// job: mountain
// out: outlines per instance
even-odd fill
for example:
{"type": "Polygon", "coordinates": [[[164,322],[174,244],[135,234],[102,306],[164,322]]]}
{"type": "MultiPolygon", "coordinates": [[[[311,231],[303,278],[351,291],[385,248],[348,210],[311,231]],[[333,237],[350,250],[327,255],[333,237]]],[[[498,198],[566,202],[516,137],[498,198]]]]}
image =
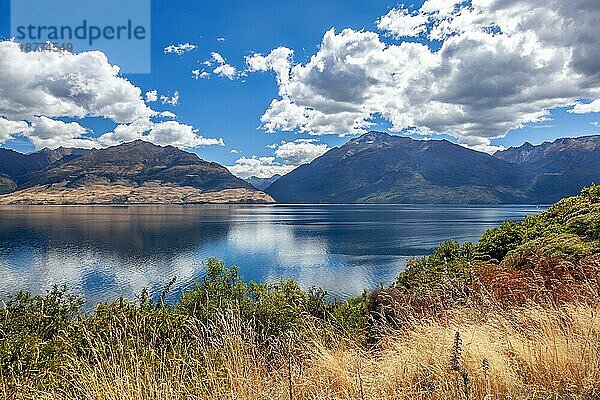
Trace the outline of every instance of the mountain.
{"type": "Polygon", "coordinates": [[[188,186],[208,191],[236,188],[243,188],[252,189],[251,185],[234,176],[224,167],[216,163],[202,160],[195,154],[183,151],[171,146],[162,147],[140,140],[111,147],[92,151],[83,156],[64,162],[60,161],[32,174],[24,186],[51,184],[68,180],[70,186],[75,186],[89,182],[98,181],[120,182],[125,181],[140,185],[147,181],[158,181],[183,186],[188,186]]]}
{"type": "Polygon", "coordinates": [[[326,153],[309,164],[301,166],[278,180],[265,189],[279,202],[357,203],[550,203],[564,197],[576,194],[584,187],[600,180],[600,136],[559,139],[551,143],[546,142],[538,146],[527,143],[519,147],[498,152],[493,156],[467,149],[444,140],[417,140],[375,132],[370,132],[326,153]]]}
{"type": "Polygon", "coordinates": [[[71,148],[66,148],[62,146],[56,149],[50,149],[46,148],[34,153],[27,156],[34,161],[39,165],[44,167],[53,163],[60,160],[73,159],[83,155],[88,154],[91,150],[87,149],[71,148]]]}
{"type": "Polygon", "coordinates": [[[49,149],[43,149],[37,152],[29,154],[24,154],[8,149],[0,148],[0,174],[8,176],[17,181],[25,179],[28,174],[42,169],[53,163],[66,157],[73,158],[86,154],[90,150],[59,147],[53,150],[49,149]]]}
{"type": "Polygon", "coordinates": [[[554,202],[561,198],[575,194],[583,187],[591,183],[600,181],[600,135],[558,139],[553,142],[546,142],[536,146],[526,143],[519,147],[512,148],[494,153],[496,158],[518,165],[530,171],[533,175],[530,188],[530,197],[535,202],[554,202]]]}
{"type": "Polygon", "coordinates": [[[277,180],[267,188],[266,192],[280,202],[351,203],[520,203],[528,201],[527,186],[531,177],[526,169],[498,158],[462,147],[445,140],[414,140],[406,137],[394,136],[379,132],[369,132],[337,148],[332,149],[309,164],[303,165],[277,180]]]}
{"type": "Polygon", "coordinates": [[[274,182],[282,176],[278,174],[276,174],[271,177],[267,178],[261,178],[254,176],[249,177],[244,179],[245,181],[249,183],[254,187],[260,190],[264,190],[265,189],[274,182]]]}
{"type": "Polygon", "coordinates": [[[171,146],[162,147],[140,140],[108,148],[88,151],[83,154],[65,149],[52,153],[46,152],[44,162],[55,160],[43,168],[35,170],[19,177],[18,191],[0,197],[0,203],[70,203],[195,203],[218,202],[273,202],[269,196],[255,189],[248,183],[234,176],[224,167],[216,163],[202,160],[195,154],[183,151],[171,146]]]}

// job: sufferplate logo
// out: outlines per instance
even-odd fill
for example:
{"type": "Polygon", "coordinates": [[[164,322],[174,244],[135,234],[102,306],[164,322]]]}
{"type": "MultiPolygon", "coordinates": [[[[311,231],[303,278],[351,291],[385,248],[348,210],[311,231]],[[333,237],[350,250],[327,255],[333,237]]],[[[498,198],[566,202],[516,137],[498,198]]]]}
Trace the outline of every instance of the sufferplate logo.
{"type": "Polygon", "coordinates": [[[11,35],[21,46],[24,51],[50,50],[76,52],[99,50],[105,53],[111,63],[120,66],[122,72],[131,73],[150,73],[150,47],[151,33],[150,0],[105,0],[99,1],[79,0],[11,0],[11,35]]]}

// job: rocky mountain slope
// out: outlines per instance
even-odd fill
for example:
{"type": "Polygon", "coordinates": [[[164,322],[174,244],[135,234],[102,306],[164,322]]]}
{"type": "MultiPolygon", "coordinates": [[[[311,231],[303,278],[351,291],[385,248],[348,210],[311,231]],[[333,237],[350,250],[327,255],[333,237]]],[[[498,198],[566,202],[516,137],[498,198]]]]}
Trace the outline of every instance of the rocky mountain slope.
{"type": "MultiPolygon", "coordinates": [[[[103,149],[88,151],[84,153],[63,150],[60,152],[46,153],[48,161],[56,160],[44,167],[22,174],[23,169],[16,172],[16,181],[10,174],[10,170],[0,171],[18,183],[18,190],[0,197],[0,203],[70,204],[117,203],[188,203],[223,202],[273,202],[269,196],[257,190],[248,183],[234,176],[224,167],[216,163],[202,160],[195,154],[183,151],[171,146],[163,147],[139,140],[103,149]]],[[[16,155],[17,160],[23,157],[16,155]]]]}
{"type": "Polygon", "coordinates": [[[527,201],[527,194],[522,188],[528,180],[527,173],[517,166],[489,155],[464,148],[444,140],[434,141],[414,140],[406,137],[394,136],[378,132],[371,132],[329,151],[309,164],[301,166],[276,181],[265,190],[278,201],[284,202],[383,203],[510,203],[527,201]]]}
{"type": "Polygon", "coordinates": [[[66,157],[71,158],[75,158],[89,152],[89,150],[59,147],[53,150],[49,149],[45,149],[29,154],[24,154],[8,149],[0,148],[0,173],[10,177],[18,181],[25,179],[27,175],[33,172],[38,171],[57,161],[66,157]]]}
{"type": "Polygon", "coordinates": [[[576,138],[566,138],[558,139],[553,142],[545,142],[537,146],[526,143],[519,147],[513,148],[498,152],[494,156],[500,159],[516,164],[530,171],[533,175],[530,188],[530,196],[534,202],[553,202],[563,197],[575,194],[583,187],[600,181],[600,135],[595,135],[576,138]]]}
{"type": "Polygon", "coordinates": [[[326,153],[309,164],[301,166],[278,180],[265,189],[279,202],[323,203],[550,203],[560,198],[576,194],[584,187],[600,180],[600,136],[563,139],[537,146],[528,144],[491,155],[470,150],[444,140],[418,140],[376,132],[370,132],[326,153]]]}

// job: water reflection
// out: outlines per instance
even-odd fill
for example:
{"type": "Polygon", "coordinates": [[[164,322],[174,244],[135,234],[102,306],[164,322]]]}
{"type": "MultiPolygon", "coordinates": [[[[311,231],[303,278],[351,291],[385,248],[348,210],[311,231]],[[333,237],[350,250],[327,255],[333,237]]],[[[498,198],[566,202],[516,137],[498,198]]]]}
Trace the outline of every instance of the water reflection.
{"type": "Polygon", "coordinates": [[[237,264],[246,278],[261,282],[294,277],[305,287],[320,286],[341,297],[357,294],[364,289],[391,282],[401,270],[409,257],[426,253],[436,244],[449,238],[461,241],[476,240],[483,231],[505,219],[520,219],[526,214],[540,211],[534,206],[469,207],[396,205],[316,205],[278,206],[159,206],[125,207],[0,207],[0,297],[21,289],[38,292],[48,289],[54,284],[66,284],[74,291],[84,296],[89,305],[121,296],[131,298],[146,286],[155,295],[174,275],[178,278],[174,293],[189,286],[203,274],[205,260],[212,256],[226,260],[229,265],[237,264]]]}

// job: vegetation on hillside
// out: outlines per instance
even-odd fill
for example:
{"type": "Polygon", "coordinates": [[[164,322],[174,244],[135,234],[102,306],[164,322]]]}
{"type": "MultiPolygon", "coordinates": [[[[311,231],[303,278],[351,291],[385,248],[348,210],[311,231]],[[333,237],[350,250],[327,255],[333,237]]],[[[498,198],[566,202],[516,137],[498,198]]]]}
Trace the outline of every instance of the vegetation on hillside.
{"type": "Polygon", "coordinates": [[[0,195],[2,194],[9,193],[15,190],[16,188],[16,184],[10,179],[6,176],[0,173],[0,195]]]}
{"type": "Polygon", "coordinates": [[[97,307],[93,313],[81,313],[81,300],[59,287],[41,297],[21,292],[5,301],[0,310],[0,398],[33,399],[490,399],[563,399],[600,399],[600,186],[590,186],[578,196],[563,199],[538,215],[529,216],[520,222],[506,222],[484,234],[477,245],[444,242],[428,256],[414,260],[390,287],[382,288],[347,301],[334,301],[319,289],[302,290],[294,280],[263,284],[245,282],[234,267],[228,269],[222,261],[208,260],[206,276],[174,304],[164,303],[170,284],[159,299],[152,300],[144,291],[134,303],[121,299],[97,307]]]}

